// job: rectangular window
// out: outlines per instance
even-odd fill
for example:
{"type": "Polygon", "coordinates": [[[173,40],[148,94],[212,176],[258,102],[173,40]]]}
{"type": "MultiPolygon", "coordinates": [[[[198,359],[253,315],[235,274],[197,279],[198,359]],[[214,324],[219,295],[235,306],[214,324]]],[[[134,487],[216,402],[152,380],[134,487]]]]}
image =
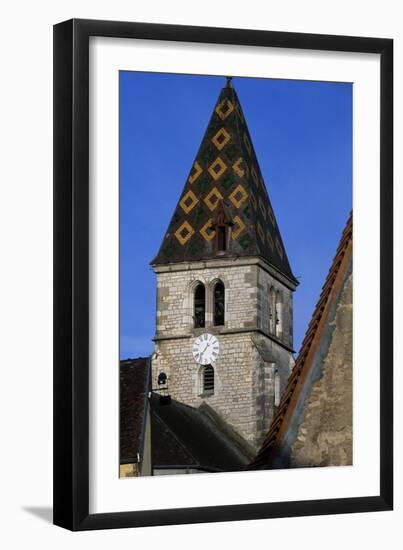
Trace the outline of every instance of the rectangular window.
{"type": "Polygon", "coordinates": [[[224,312],[225,310],[225,288],[223,282],[217,282],[214,288],[213,294],[214,302],[214,319],[213,317],[214,326],[223,326],[225,323],[225,316],[224,312]]]}
{"type": "Polygon", "coordinates": [[[194,298],[194,328],[201,328],[205,327],[205,289],[204,285],[200,283],[195,289],[194,298]]]}
{"type": "Polygon", "coordinates": [[[203,374],[203,391],[207,393],[213,393],[214,391],[214,369],[211,365],[207,365],[204,369],[203,374]]]}
{"type": "Polygon", "coordinates": [[[224,226],[218,226],[217,229],[217,239],[218,239],[217,243],[218,251],[226,251],[227,247],[226,236],[226,227],[224,226]]]}

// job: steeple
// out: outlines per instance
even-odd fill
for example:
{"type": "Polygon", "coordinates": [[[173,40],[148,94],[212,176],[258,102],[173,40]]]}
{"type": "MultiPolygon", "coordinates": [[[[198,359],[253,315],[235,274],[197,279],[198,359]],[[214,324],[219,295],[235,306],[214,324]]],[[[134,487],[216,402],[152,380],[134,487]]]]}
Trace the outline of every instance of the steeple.
{"type": "Polygon", "coordinates": [[[232,77],[227,77],[227,82],[220,94],[194,162],[158,253],[151,264],[155,265],[212,259],[223,257],[260,257],[293,282],[297,282],[292,272],[251,139],[238,97],[232,83],[232,77]]]}

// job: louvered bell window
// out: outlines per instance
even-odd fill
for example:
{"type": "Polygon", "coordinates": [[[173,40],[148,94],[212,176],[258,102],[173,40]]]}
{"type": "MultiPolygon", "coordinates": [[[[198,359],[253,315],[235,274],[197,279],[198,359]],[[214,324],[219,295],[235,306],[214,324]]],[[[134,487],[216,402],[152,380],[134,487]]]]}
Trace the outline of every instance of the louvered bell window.
{"type": "Polygon", "coordinates": [[[203,391],[206,393],[214,393],[214,369],[211,365],[207,365],[204,369],[203,374],[203,391]]]}

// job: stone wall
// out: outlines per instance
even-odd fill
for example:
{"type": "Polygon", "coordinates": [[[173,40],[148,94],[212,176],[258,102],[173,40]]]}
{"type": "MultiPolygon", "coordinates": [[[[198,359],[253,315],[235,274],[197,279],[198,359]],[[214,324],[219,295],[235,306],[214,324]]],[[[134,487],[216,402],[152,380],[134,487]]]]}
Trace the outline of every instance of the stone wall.
{"type": "Polygon", "coordinates": [[[132,477],[136,477],[139,475],[138,464],[136,463],[133,463],[129,464],[120,464],[120,468],[119,477],[121,478],[132,477]]]}
{"type": "Polygon", "coordinates": [[[323,331],[316,361],[306,382],[304,405],[300,404],[302,412],[289,428],[287,438],[290,445],[289,466],[294,467],[329,466],[351,465],[353,461],[352,428],[352,273],[352,267],[350,263],[326,330],[323,331]]]}
{"type": "Polygon", "coordinates": [[[156,335],[173,336],[181,335],[193,330],[193,292],[199,281],[206,285],[207,311],[207,327],[212,325],[212,289],[217,279],[221,279],[225,286],[226,295],[225,324],[227,329],[245,327],[256,325],[257,319],[257,291],[256,286],[257,266],[239,266],[235,269],[231,267],[224,267],[218,270],[213,270],[207,267],[195,270],[158,273],[157,284],[157,306],[156,335]]]}
{"type": "Polygon", "coordinates": [[[168,375],[168,382],[169,392],[172,398],[192,406],[197,407],[206,402],[249,443],[254,444],[256,435],[255,414],[252,391],[254,371],[257,360],[257,353],[253,345],[249,334],[239,334],[235,340],[234,335],[221,335],[219,340],[220,344],[220,354],[214,365],[215,383],[214,395],[204,395],[202,385],[202,367],[195,362],[192,353],[193,338],[161,341],[156,346],[157,357],[153,364],[154,379],[162,371],[168,375]]]}
{"type": "Polygon", "coordinates": [[[277,404],[285,388],[294,363],[293,357],[291,353],[266,336],[259,334],[253,334],[251,338],[258,352],[256,366],[255,364],[253,383],[254,381],[253,395],[256,406],[256,434],[258,446],[261,444],[268,431],[276,413],[275,377],[277,372],[279,377],[279,394],[277,397],[277,404]]]}
{"type": "Polygon", "coordinates": [[[270,324],[269,315],[270,309],[269,305],[270,299],[270,288],[276,292],[280,293],[281,299],[282,323],[282,333],[279,339],[285,344],[291,348],[293,347],[293,291],[280,282],[272,275],[263,269],[259,267],[258,272],[257,288],[258,292],[258,301],[257,305],[258,323],[259,328],[266,332],[270,332],[270,324]]]}
{"type": "Polygon", "coordinates": [[[153,373],[153,387],[156,387],[158,374],[163,371],[167,374],[169,391],[173,399],[197,407],[206,402],[256,450],[274,417],[274,374],[279,373],[281,391],[285,386],[294,361],[290,348],[292,341],[292,291],[255,263],[247,264],[232,260],[221,265],[207,262],[198,266],[191,264],[170,271],[157,269],[157,315],[155,349],[152,365],[153,373]],[[205,332],[215,334],[219,340],[220,354],[214,365],[215,375],[215,389],[213,395],[203,395],[202,380],[202,367],[195,363],[192,353],[193,339],[205,332]],[[268,290],[272,285],[281,290],[284,302],[283,331],[283,342],[268,334],[268,290]],[[206,328],[193,328],[193,291],[200,281],[206,286],[206,328]],[[212,290],[218,278],[225,284],[225,327],[213,327],[213,309],[212,290]]]}

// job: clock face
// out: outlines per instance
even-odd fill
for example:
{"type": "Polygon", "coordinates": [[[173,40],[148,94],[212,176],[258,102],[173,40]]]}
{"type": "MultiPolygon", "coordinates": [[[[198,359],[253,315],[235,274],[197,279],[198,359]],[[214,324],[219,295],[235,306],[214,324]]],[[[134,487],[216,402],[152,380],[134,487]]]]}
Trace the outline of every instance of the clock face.
{"type": "Polygon", "coordinates": [[[215,336],[208,333],[205,333],[195,339],[192,350],[195,361],[199,364],[204,365],[210,364],[215,361],[218,357],[219,353],[219,344],[218,340],[215,336]]]}

